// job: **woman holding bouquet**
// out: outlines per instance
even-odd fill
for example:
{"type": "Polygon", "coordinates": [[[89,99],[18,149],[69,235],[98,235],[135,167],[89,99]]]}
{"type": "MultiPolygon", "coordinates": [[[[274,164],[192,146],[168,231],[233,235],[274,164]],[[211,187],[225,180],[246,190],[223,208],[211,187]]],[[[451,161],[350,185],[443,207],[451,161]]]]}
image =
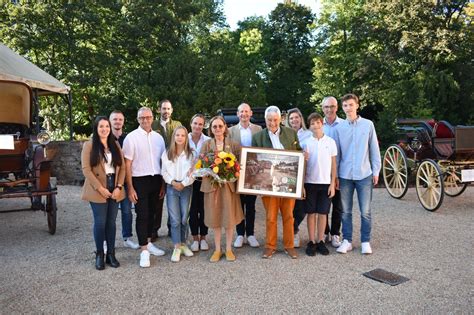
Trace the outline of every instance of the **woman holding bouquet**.
{"type": "Polygon", "coordinates": [[[174,249],[171,258],[171,262],[179,262],[182,253],[187,257],[193,256],[193,252],[186,246],[186,236],[188,228],[189,207],[191,202],[192,188],[191,184],[195,181],[191,175],[194,157],[191,149],[189,145],[188,132],[184,126],[178,126],[173,132],[168,150],[164,152],[161,158],[162,162],[162,172],[163,178],[167,185],[166,198],[167,203],[168,215],[170,219],[171,231],[171,237],[174,245],[174,249]]]}
{"type": "MultiPolygon", "coordinates": [[[[226,239],[226,250],[225,255],[227,261],[235,261],[235,256],[232,250],[232,240],[235,226],[242,221],[244,217],[239,197],[236,192],[236,182],[216,183],[209,175],[203,178],[201,190],[204,194],[204,206],[205,212],[204,219],[206,225],[214,231],[215,250],[210,259],[211,263],[219,261],[222,255],[221,248],[222,227],[225,229],[226,239]]],[[[230,140],[226,123],[222,116],[215,116],[210,121],[209,135],[211,138],[204,143],[201,150],[201,156],[207,157],[214,152],[214,157],[217,161],[219,152],[231,153],[237,156],[240,154],[240,145],[230,140]]]]}

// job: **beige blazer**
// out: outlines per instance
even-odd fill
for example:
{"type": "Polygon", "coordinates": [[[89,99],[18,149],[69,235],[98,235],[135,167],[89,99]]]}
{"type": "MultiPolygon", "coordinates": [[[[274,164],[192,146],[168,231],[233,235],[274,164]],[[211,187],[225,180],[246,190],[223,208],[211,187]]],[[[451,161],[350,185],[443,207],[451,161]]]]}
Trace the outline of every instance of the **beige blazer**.
{"type": "MultiPolygon", "coordinates": [[[[238,124],[229,128],[229,136],[231,140],[239,144],[241,144],[241,141],[239,124],[238,124]]],[[[252,136],[256,133],[262,130],[262,127],[258,125],[251,123],[250,122],[250,127],[252,136]]]]}
{"type": "MultiPolygon", "coordinates": [[[[102,187],[106,187],[106,176],[104,164],[103,162],[91,168],[90,161],[90,156],[92,148],[92,139],[84,143],[81,158],[82,170],[85,177],[82,193],[82,199],[88,201],[98,203],[105,203],[106,199],[98,192],[98,188],[102,187]]],[[[122,166],[115,169],[115,185],[124,185],[125,175],[125,163],[121,149],[120,151],[122,162],[122,166]]],[[[125,190],[123,187],[117,201],[122,201],[125,197],[125,190]]],[[[116,145],[120,148],[119,144],[116,145]]]]}

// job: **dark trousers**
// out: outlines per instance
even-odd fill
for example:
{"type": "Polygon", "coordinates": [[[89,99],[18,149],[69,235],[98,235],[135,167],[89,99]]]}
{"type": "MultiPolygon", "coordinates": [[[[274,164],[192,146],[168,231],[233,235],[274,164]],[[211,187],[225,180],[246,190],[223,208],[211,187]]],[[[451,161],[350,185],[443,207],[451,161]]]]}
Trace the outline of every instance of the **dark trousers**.
{"type": "Polygon", "coordinates": [[[306,214],[304,207],[305,202],[303,201],[305,200],[296,200],[295,203],[294,210],[293,208],[294,226],[294,234],[298,233],[299,231],[299,226],[304,219],[306,214]]]}
{"type": "Polygon", "coordinates": [[[132,177],[133,186],[138,196],[138,201],[135,206],[135,210],[137,215],[136,220],[136,229],[139,245],[143,246],[147,245],[148,241],[147,239],[151,237],[154,225],[154,218],[156,217],[158,210],[157,200],[159,199],[159,194],[162,183],[162,175],[156,175],[154,176],[132,177]]]}
{"type": "Polygon", "coordinates": [[[204,223],[204,193],[200,191],[201,187],[201,181],[197,180],[193,184],[193,189],[190,209],[189,216],[189,223],[191,231],[191,236],[198,236],[196,235],[206,236],[208,233],[208,227],[204,223]]]}
{"type": "Polygon", "coordinates": [[[340,191],[336,190],[335,196],[332,199],[332,208],[331,223],[331,227],[329,227],[329,220],[327,220],[327,226],[326,224],[325,234],[329,234],[334,235],[340,235],[341,224],[342,216],[342,205],[340,191]]]}
{"type": "Polygon", "coordinates": [[[240,222],[236,227],[237,233],[240,237],[245,235],[249,236],[254,235],[255,211],[256,195],[249,195],[241,194],[240,197],[242,209],[244,211],[245,219],[240,222]]]}
{"type": "MultiPolygon", "coordinates": [[[[158,235],[158,230],[161,228],[163,211],[164,198],[159,199],[159,195],[158,194],[156,201],[155,200],[157,209],[155,216],[154,214],[153,223],[153,230],[152,232],[157,235],[158,235]]],[[[170,231],[169,219],[168,217],[168,227],[170,231]]]]}

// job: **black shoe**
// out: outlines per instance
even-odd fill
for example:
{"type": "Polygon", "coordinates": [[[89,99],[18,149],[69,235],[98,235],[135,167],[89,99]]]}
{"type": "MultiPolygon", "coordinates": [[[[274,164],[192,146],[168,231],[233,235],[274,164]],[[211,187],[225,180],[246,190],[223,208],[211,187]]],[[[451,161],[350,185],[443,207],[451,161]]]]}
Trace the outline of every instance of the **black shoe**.
{"type": "Polygon", "coordinates": [[[311,241],[309,242],[308,243],[305,251],[308,256],[315,256],[316,254],[316,244],[311,241]]]}
{"type": "Polygon", "coordinates": [[[111,266],[111,267],[116,268],[120,266],[120,264],[116,258],[115,255],[115,250],[108,250],[106,255],[106,259],[105,262],[111,266]]]}
{"type": "Polygon", "coordinates": [[[97,251],[96,254],[95,268],[98,270],[103,270],[105,269],[104,256],[104,252],[102,251],[97,251]]]}
{"type": "Polygon", "coordinates": [[[323,241],[320,241],[320,242],[316,244],[316,252],[317,252],[322,255],[329,255],[329,251],[325,245],[323,241]]]}

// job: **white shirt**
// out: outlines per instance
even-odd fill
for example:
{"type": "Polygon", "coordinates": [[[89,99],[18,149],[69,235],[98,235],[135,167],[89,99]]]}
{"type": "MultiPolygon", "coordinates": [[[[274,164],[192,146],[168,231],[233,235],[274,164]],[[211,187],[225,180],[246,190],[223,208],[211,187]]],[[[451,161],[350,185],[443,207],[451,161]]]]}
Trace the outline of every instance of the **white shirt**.
{"type": "Polygon", "coordinates": [[[335,141],[331,138],[325,135],[320,139],[318,140],[316,137],[312,136],[304,141],[301,145],[304,151],[309,152],[309,158],[306,169],[305,183],[318,184],[331,184],[331,169],[332,157],[337,156],[337,147],[335,141]]]}
{"type": "Polygon", "coordinates": [[[115,173],[115,169],[112,163],[112,154],[111,152],[107,152],[106,154],[105,152],[106,157],[106,161],[104,161],[104,166],[105,172],[106,174],[110,174],[115,173]]]}
{"type": "Polygon", "coordinates": [[[247,147],[251,146],[252,142],[252,135],[250,125],[247,128],[243,127],[239,122],[238,126],[240,131],[241,145],[243,146],[247,146],[247,147]]]}
{"type": "Polygon", "coordinates": [[[163,137],[155,131],[147,132],[140,127],[128,134],[124,141],[123,150],[124,158],[132,161],[132,177],[151,176],[161,174],[161,166],[160,164],[161,156],[166,149],[163,137]]]}
{"type": "Polygon", "coordinates": [[[194,154],[196,158],[198,156],[203,144],[206,140],[210,139],[210,137],[205,135],[202,133],[201,132],[201,136],[197,144],[195,144],[192,138],[192,134],[190,132],[188,135],[189,143],[190,147],[194,150],[193,154],[194,154]]]}
{"type": "Polygon", "coordinates": [[[168,159],[167,152],[163,152],[161,159],[162,159],[162,173],[164,181],[169,185],[173,180],[181,183],[185,186],[191,185],[194,181],[193,177],[189,175],[189,171],[193,166],[193,156],[187,157],[184,151],[173,161],[168,159]]]}
{"type": "Polygon", "coordinates": [[[281,143],[279,137],[281,130],[279,127],[278,130],[274,133],[269,130],[268,131],[269,136],[272,143],[273,148],[276,149],[284,149],[284,147],[281,143]]]}

